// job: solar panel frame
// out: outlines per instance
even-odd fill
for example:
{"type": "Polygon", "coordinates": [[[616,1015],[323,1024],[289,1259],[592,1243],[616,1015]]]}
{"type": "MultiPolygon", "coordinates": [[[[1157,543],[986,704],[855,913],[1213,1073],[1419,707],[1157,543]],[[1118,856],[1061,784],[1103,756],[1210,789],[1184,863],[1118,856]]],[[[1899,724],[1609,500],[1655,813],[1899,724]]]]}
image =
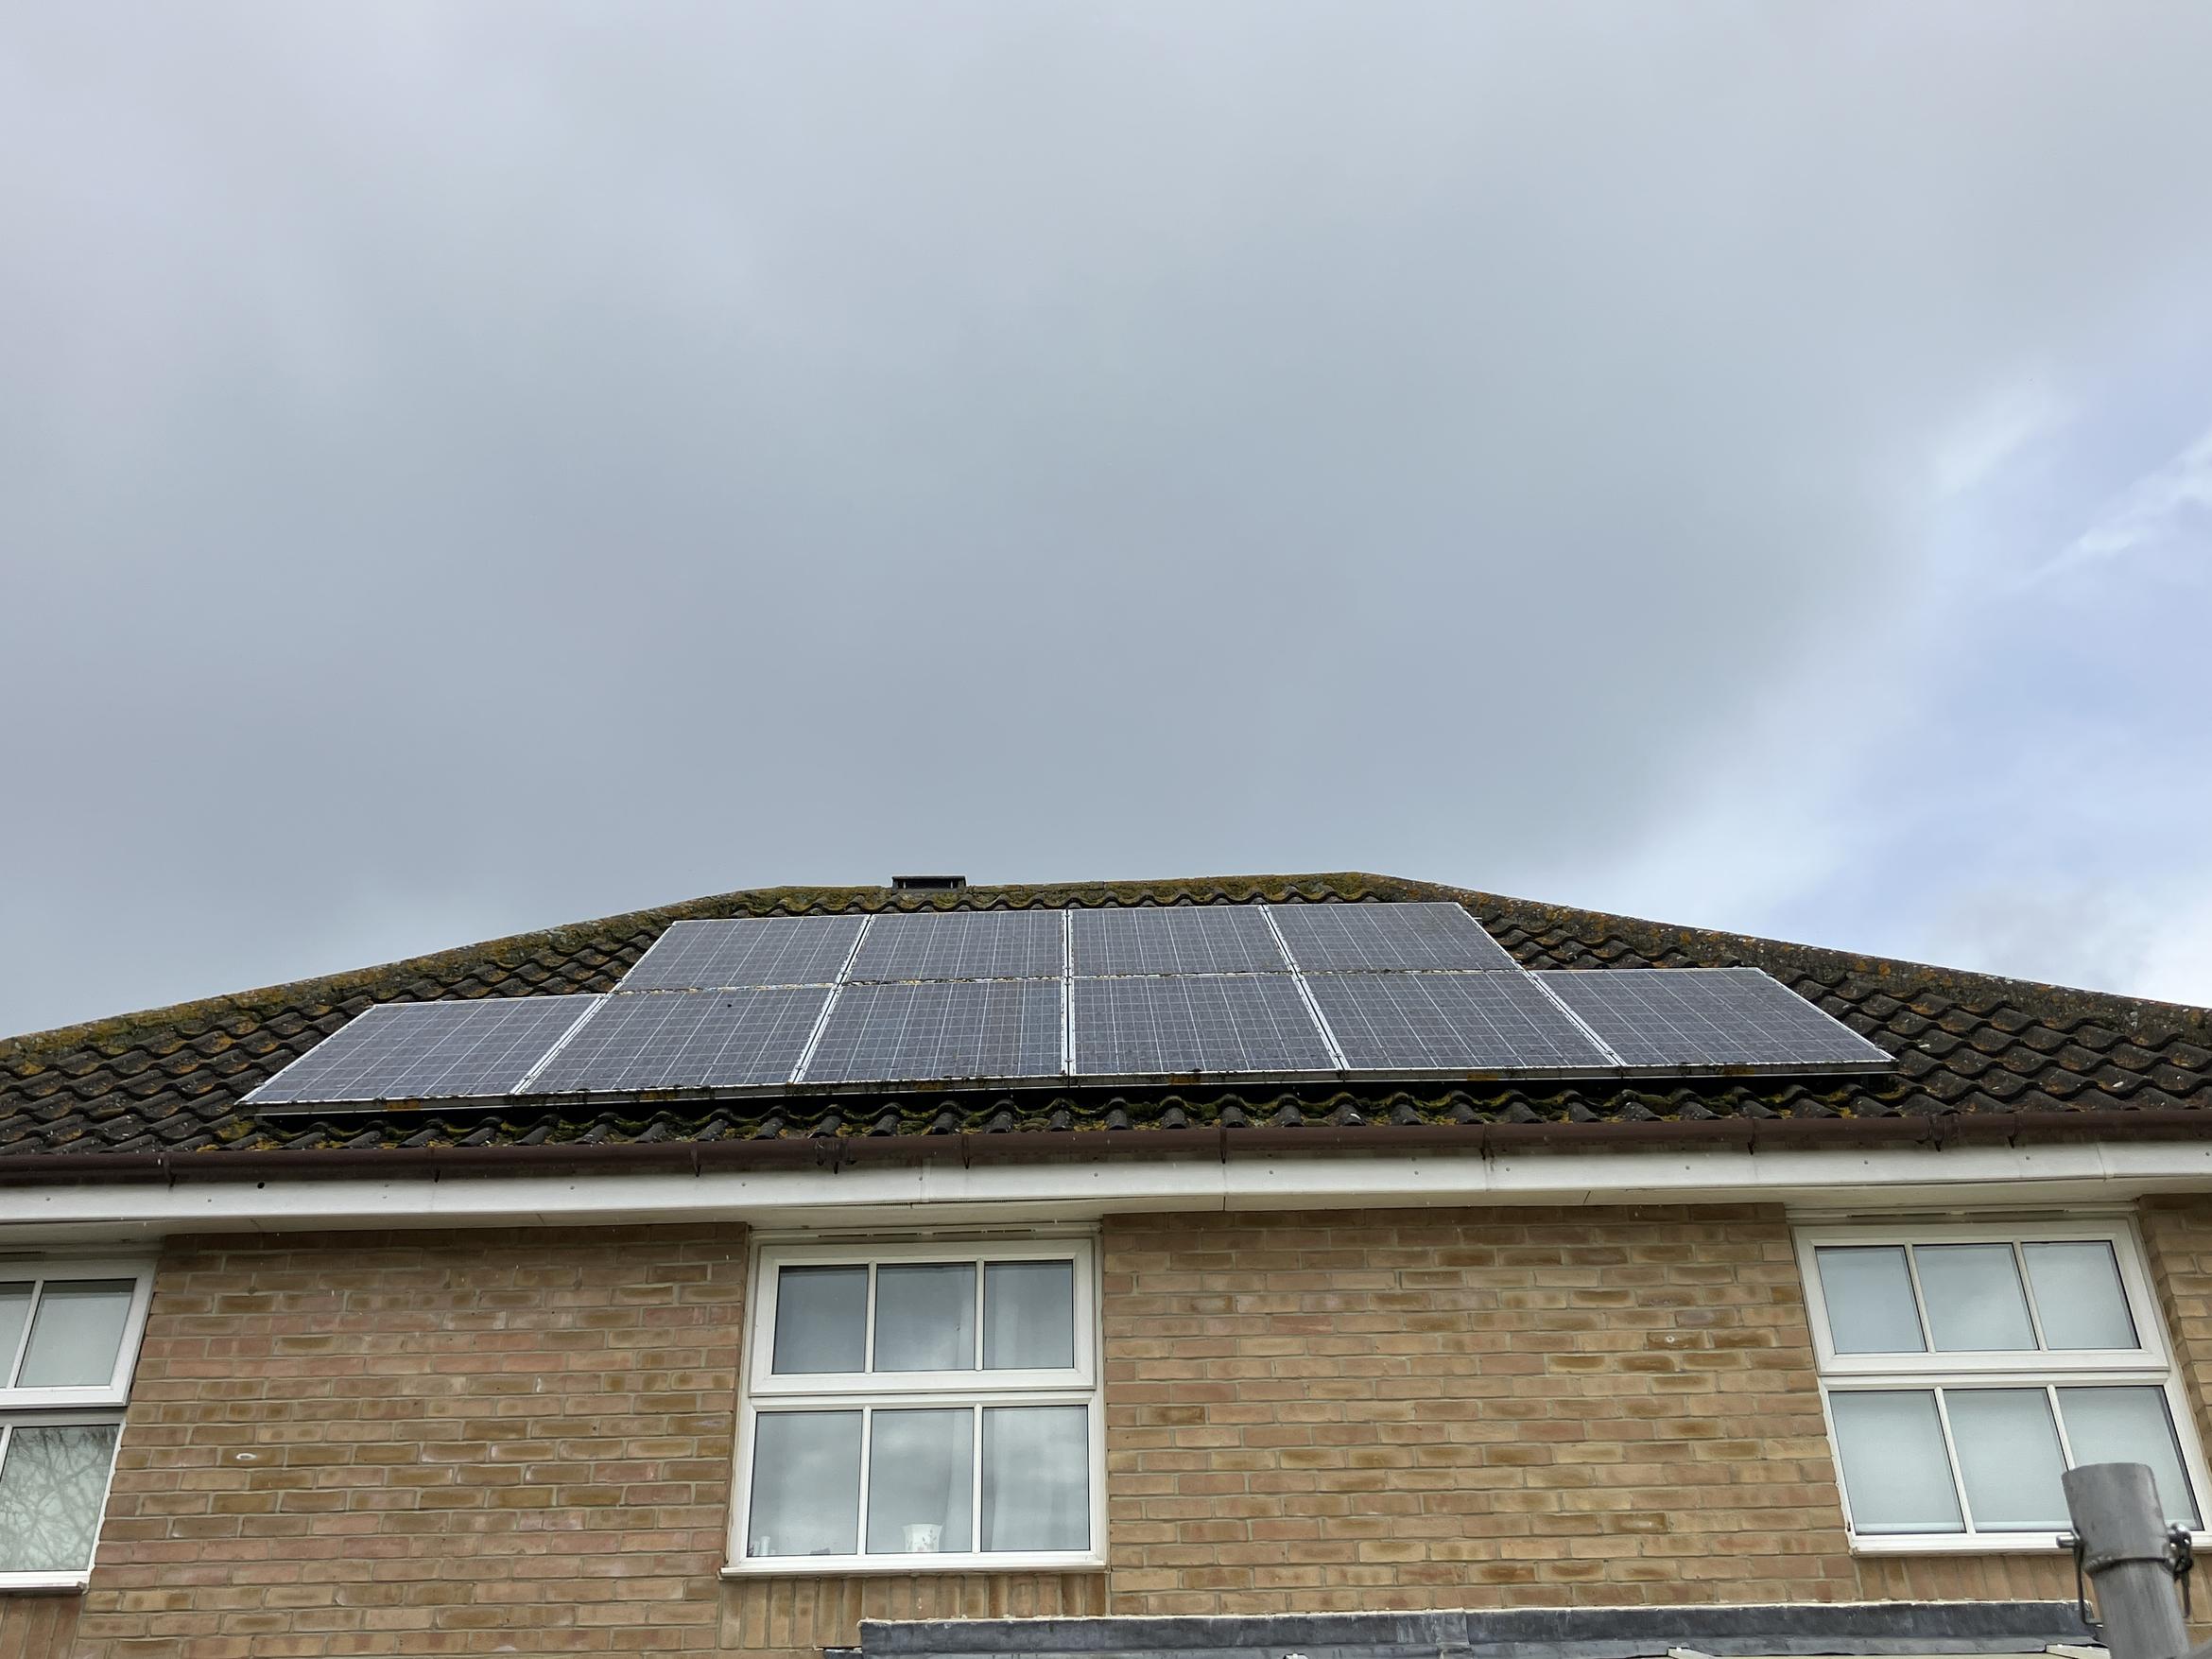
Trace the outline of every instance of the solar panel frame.
{"type": "Polygon", "coordinates": [[[1079,977],[1127,975],[1198,975],[1287,972],[1291,968],[1261,905],[1113,907],[1071,911],[1073,974],[1079,977]]]}
{"type": "Polygon", "coordinates": [[[1072,1074],[1085,1078],[1170,1078],[1198,1074],[1297,1077],[1337,1074],[1338,1061],[1292,974],[1076,977],[1070,984],[1070,1046],[1072,1074]]]}
{"type": "Polygon", "coordinates": [[[1895,1058],[1757,968],[1557,970],[1531,975],[1596,1032],[1629,1069],[1710,1071],[1743,1068],[1768,1073],[1790,1070],[1827,1073],[1891,1069],[1895,1058]]]}
{"type": "Polygon", "coordinates": [[[832,992],[826,987],[782,987],[645,994],[613,997],[528,1080],[531,1095],[638,1094],[670,1090],[773,1088],[787,1084],[832,992]]]}
{"type": "Polygon", "coordinates": [[[1063,1067],[1063,981],[1053,978],[850,984],[839,988],[801,1079],[804,1084],[999,1082],[1058,1079],[1063,1067]]]}
{"type": "Polygon", "coordinates": [[[1381,903],[1308,903],[1266,906],[1298,968],[1305,974],[1395,971],[1516,971],[1519,964],[1462,906],[1445,900],[1381,903]]]}
{"type": "Polygon", "coordinates": [[[244,1103],[255,1107],[500,1097],[509,1093],[570,1031],[606,999],[593,994],[484,998],[376,1005],[245,1096],[244,1103]]]}
{"type": "Polygon", "coordinates": [[[1334,973],[1311,977],[1307,984],[1352,1073],[1450,1076],[1602,1074],[1616,1069],[1612,1059],[1525,974],[1446,972],[1334,973]]]}
{"type": "Polygon", "coordinates": [[[648,948],[614,989],[620,992],[722,990],[769,986],[825,985],[837,981],[868,918],[859,914],[715,919],[675,922],[648,948]]]}
{"type": "Polygon", "coordinates": [[[1052,909],[883,912],[873,917],[847,976],[853,982],[955,981],[1005,978],[1059,979],[1064,971],[1065,912],[1052,909]]]}

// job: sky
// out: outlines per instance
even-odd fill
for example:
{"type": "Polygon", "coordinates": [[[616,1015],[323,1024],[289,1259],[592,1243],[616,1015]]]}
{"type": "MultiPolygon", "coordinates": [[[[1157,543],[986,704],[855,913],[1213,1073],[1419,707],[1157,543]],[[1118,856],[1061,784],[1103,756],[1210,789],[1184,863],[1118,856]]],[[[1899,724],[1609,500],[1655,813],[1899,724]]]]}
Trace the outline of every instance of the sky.
{"type": "Polygon", "coordinates": [[[2212,1003],[2212,17],[2202,4],[1515,5],[977,5],[0,4],[0,1031],[33,1029],[732,889],[942,871],[1011,881],[1353,869],[2147,995],[2212,1003]]]}

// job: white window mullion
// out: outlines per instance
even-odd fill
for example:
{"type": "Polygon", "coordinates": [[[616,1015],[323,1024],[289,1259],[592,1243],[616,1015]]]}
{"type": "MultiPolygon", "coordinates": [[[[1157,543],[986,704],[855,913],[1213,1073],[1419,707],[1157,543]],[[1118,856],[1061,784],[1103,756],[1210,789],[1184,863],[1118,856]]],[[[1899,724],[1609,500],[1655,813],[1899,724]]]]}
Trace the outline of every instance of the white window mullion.
{"type": "Polygon", "coordinates": [[[855,1519],[855,1554],[864,1556],[869,1553],[869,1512],[872,1463],[874,1438],[873,1422],[875,1407],[862,1407],[860,1426],[859,1488],[855,1519]]]}
{"type": "Polygon", "coordinates": [[[979,1402],[973,1408],[971,1443],[971,1549],[977,1554],[983,1553],[986,1547],[984,1529],[982,1467],[984,1456],[983,1421],[983,1408],[979,1402]]]}

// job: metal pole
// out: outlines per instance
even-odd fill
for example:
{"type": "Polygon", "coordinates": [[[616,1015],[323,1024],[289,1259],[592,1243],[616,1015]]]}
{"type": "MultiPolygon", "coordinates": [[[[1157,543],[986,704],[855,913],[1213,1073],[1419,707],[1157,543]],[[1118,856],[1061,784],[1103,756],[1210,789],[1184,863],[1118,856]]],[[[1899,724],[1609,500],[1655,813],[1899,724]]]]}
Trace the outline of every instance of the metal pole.
{"type": "Polygon", "coordinates": [[[2063,1484],[2074,1531],[2081,1543],[2082,1568],[2094,1587],[2106,1644],[2114,1659],[2178,1659],[2189,1646],[2175,1591],[2169,1549],[2169,1529],[2158,1502],[2151,1470],[2137,1463],[2104,1463],[2081,1466],[2064,1473],[2063,1484]]]}

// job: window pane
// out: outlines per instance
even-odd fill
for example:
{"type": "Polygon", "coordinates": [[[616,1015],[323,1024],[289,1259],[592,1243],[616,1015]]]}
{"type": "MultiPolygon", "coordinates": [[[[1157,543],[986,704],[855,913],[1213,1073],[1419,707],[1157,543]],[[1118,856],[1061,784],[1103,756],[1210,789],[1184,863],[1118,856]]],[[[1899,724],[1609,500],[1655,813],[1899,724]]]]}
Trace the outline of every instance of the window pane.
{"type": "Polygon", "coordinates": [[[2023,1251],[2047,1348],[2057,1350],[2103,1349],[2133,1350],[2141,1345],[2128,1308],[2113,1247],[2105,1241],[2026,1244],[2023,1251]]]}
{"type": "Polygon", "coordinates": [[[747,1548],[751,1556],[852,1555],[856,1549],[862,1417],[859,1411],[762,1413],[756,1418],[752,1493],[747,1548]]]}
{"type": "Polygon", "coordinates": [[[2150,1467],[2169,1521],[2197,1528],[2201,1518],[2180,1456],[2163,1388],[2140,1387],[2064,1387],[2057,1391],[2067,1437],[2077,1465],[2114,1461],[2144,1463],[2150,1467]]]}
{"type": "Polygon", "coordinates": [[[1834,1350],[1840,1354],[1925,1352],[1925,1343],[1913,1300],[1903,1246],[1821,1248],[1815,1253],[1834,1350]]]}
{"type": "Polygon", "coordinates": [[[973,1411],[962,1408],[939,1410],[878,1410],[873,1415],[868,1512],[868,1553],[966,1553],[972,1548],[973,1411]]]}
{"type": "Polygon", "coordinates": [[[1063,1261],[991,1263],[985,1269],[984,1332],[984,1366],[991,1369],[1065,1369],[1074,1367],[1074,1263],[1063,1261]]]}
{"type": "Polygon", "coordinates": [[[982,1478],[983,1549],[990,1551],[1060,1551],[1086,1549],[1090,1545],[1087,1408],[1079,1407],[993,1408],[985,1410],[982,1478]]]}
{"type": "Polygon", "coordinates": [[[778,1374],[856,1373],[865,1370],[865,1328],[868,1270],[864,1267],[785,1267],[779,1271],[771,1369],[778,1374]]]}
{"type": "Polygon", "coordinates": [[[1964,1529],[1931,1391],[1834,1391],[1828,1396],[1854,1527],[1859,1533],[1961,1532],[1964,1529]]]}
{"type": "Polygon", "coordinates": [[[42,1287],[17,1384],[24,1388],[105,1385],[112,1381],[136,1284],[127,1279],[109,1281],[47,1281],[42,1287]]]}
{"type": "Polygon", "coordinates": [[[28,1311],[31,1287],[28,1282],[0,1283],[0,1389],[9,1386],[12,1380],[11,1374],[28,1311]]]}
{"type": "Polygon", "coordinates": [[[873,1369],[878,1372],[974,1370],[975,1366],[975,1264],[968,1263],[879,1266],[873,1369]]]}
{"type": "Polygon", "coordinates": [[[0,1467],[0,1571],[79,1572],[90,1566],[118,1430],[114,1425],[43,1427],[17,1426],[8,1438],[6,1460],[0,1467]]]}
{"type": "Polygon", "coordinates": [[[2039,1389],[1945,1390],[1945,1402],[1960,1469],[1976,1529],[2065,1529],[2069,1515],[2061,1482],[2065,1460],[2046,1393],[2039,1389]]]}
{"type": "Polygon", "coordinates": [[[1935,1350],[1950,1352],[2034,1350],[2036,1344],[2013,1250],[2009,1244],[1915,1246],[1914,1256],[1935,1350]]]}

